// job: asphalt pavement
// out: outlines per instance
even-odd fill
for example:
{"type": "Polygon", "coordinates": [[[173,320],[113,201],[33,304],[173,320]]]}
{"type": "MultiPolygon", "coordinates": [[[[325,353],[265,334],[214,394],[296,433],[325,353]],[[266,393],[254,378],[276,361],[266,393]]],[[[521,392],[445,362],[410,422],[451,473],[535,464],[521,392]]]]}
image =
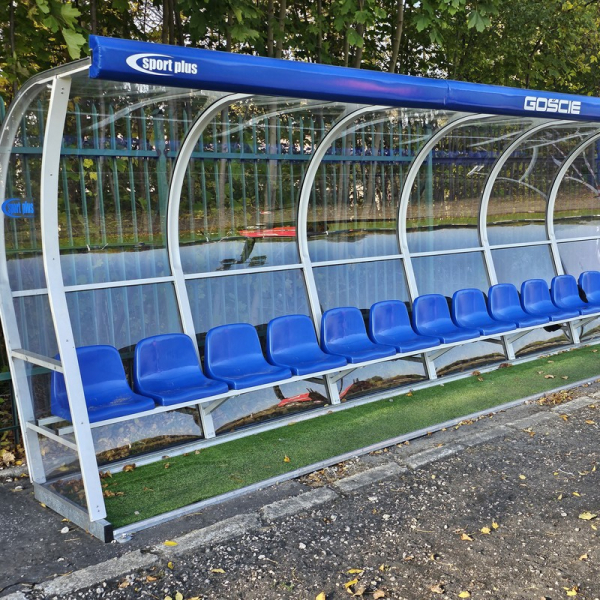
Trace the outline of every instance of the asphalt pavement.
{"type": "Polygon", "coordinates": [[[600,385],[594,383],[439,431],[404,444],[396,445],[140,532],[125,543],[103,544],[36,503],[28,479],[14,476],[0,484],[0,597],[14,600],[53,598],[256,599],[284,598],[329,600],[353,597],[403,599],[455,598],[600,599],[600,500],[599,471],[600,385]]]}

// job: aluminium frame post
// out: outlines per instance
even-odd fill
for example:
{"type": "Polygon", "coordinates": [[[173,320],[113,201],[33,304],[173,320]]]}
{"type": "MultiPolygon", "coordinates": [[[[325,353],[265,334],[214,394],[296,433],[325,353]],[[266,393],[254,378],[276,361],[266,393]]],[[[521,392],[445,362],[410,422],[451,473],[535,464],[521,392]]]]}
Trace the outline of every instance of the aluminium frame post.
{"type": "Polygon", "coordinates": [[[47,285],[48,297],[59,351],[63,368],[63,373],[69,404],[90,522],[106,518],[106,512],[95,449],[79,367],[74,337],[66,297],[60,259],[58,210],[58,193],[61,151],[64,128],[70,94],[71,78],[56,76],[53,81],[45,132],[42,158],[40,191],[42,255],[47,285]]]}
{"type": "MultiPolygon", "coordinates": [[[[13,351],[23,348],[18,327],[7,264],[4,213],[0,213],[0,320],[7,350],[7,358],[12,381],[13,393],[17,411],[20,429],[28,465],[30,479],[35,483],[45,483],[46,479],[38,434],[27,427],[27,423],[35,421],[35,408],[27,373],[27,363],[13,356],[13,351]]],[[[29,96],[34,95],[41,84],[37,83],[25,89],[15,98],[3,122],[3,127],[0,131],[0,199],[5,201],[8,180],[10,159],[15,136],[21,124],[24,111],[22,107],[29,108],[29,96]]]]}
{"type": "MultiPolygon", "coordinates": [[[[564,161],[555,176],[550,189],[546,210],[546,229],[547,237],[550,242],[551,253],[556,274],[561,276],[564,272],[555,232],[554,221],[555,206],[558,192],[568,170],[572,165],[580,154],[585,151],[588,147],[600,139],[600,133],[596,133],[584,140],[573,149],[564,161]]],[[[578,327],[572,322],[568,322],[568,329],[572,343],[576,345],[580,343],[580,335],[583,335],[583,325],[580,332],[578,327]]]]}
{"type": "MultiPolygon", "coordinates": [[[[194,341],[194,348],[200,362],[200,356],[196,341],[196,334],[191,307],[181,260],[179,222],[179,214],[181,195],[187,169],[195,146],[205,130],[212,122],[215,116],[232,104],[250,97],[250,94],[229,94],[217,100],[202,111],[192,124],[182,142],[173,167],[167,202],[167,250],[179,313],[183,332],[194,341]]],[[[211,412],[203,403],[197,405],[205,438],[214,438],[216,433],[211,412]]]]}
{"type": "MultiPolygon", "coordinates": [[[[343,115],[331,128],[313,151],[300,186],[297,220],[297,237],[298,250],[312,317],[317,337],[320,341],[320,330],[322,315],[319,297],[308,247],[308,213],[313,185],[323,158],[340,131],[350,123],[363,114],[385,110],[389,108],[385,106],[363,106],[343,115]]],[[[335,379],[329,375],[324,375],[324,381],[328,396],[333,406],[341,403],[339,392],[335,379]]]]}
{"type": "MultiPolygon", "coordinates": [[[[451,121],[430,136],[428,140],[419,151],[410,165],[403,184],[398,211],[397,226],[398,243],[403,260],[411,303],[415,301],[419,294],[408,244],[407,223],[407,214],[414,183],[421,167],[428,157],[439,140],[456,128],[471,121],[488,118],[493,115],[483,114],[470,114],[451,121]]],[[[438,379],[434,362],[426,351],[423,355],[423,361],[427,375],[430,380],[438,379]]]]}
{"type": "MultiPolygon", "coordinates": [[[[478,226],[478,231],[480,243],[484,250],[484,256],[488,274],[490,285],[494,285],[498,283],[497,275],[489,241],[487,222],[489,204],[493,188],[503,167],[510,157],[519,147],[525,141],[539,131],[555,126],[569,123],[569,121],[563,120],[557,121],[545,121],[537,125],[533,125],[516,137],[502,153],[495,162],[488,176],[483,189],[481,197],[478,226]]],[[[502,336],[503,344],[506,354],[508,360],[514,360],[516,356],[514,348],[514,341],[507,336],[502,336]]]]}

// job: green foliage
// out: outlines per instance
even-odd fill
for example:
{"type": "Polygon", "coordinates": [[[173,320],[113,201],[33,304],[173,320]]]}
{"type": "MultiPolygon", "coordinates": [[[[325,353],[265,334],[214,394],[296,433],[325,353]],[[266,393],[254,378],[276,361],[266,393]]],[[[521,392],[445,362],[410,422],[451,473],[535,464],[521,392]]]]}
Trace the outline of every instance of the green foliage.
{"type": "Polygon", "coordinates": [[[88,53],[87,38],[91,32],[134,39],[179,43],[212,49],[255,54],[413,74],[581,93],[595,93],[598,79],[600,4],[586,0],[389,0],[12,0],[14,8],[8,3],[0,3],[0,41],[5,49],[0,54],[0,92],[6,97],[32,74],[88,53]]]}

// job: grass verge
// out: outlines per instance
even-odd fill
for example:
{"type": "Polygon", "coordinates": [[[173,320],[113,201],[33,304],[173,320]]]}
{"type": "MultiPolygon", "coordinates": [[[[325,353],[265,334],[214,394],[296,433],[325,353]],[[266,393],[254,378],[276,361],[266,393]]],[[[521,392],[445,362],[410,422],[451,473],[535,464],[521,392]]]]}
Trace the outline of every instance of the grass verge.
{"type": "Polygon", "coordinates": [[[203,449],[197,453],[171,458],[126,472],[117,473],[102,481],[108,490],[124,494],[106,498],[108,520],[119,527],[163,513],[291,471],[301,467],[407,433],[561,386],[570,381],[576,381],[600,375],[599,353],[587,347],[522,364],[416,391],[412,395],[402,394],[393,397],[393,402],[382,400],[203,449]]]}

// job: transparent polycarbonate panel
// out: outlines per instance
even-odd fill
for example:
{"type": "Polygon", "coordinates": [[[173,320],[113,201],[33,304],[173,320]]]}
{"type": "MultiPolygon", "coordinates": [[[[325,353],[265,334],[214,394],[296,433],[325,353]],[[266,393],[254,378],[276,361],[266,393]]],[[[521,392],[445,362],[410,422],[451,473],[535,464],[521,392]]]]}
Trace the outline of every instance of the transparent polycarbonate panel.
{"type": "Polygon", "coordinates": [[[50,308],[47,295],[16,297],[13,302],[20,338],[21,348],[49,357],[55,356],[58,350],[50,308]]]}
{"type": "Polygon", "coordinates": [[[550,287],[551,279],[556,275],[549,245],[541,245],[518,248],[501,249],[492,251],[492,257],[495,268],[498,283],[512,283],[519,291],[523,281],[536,278],[545,279],[550,287]]]}
{"type": "Polygon", "coordinates": [[[550,349],[555,348],[569,344],[569,340],[563,330],[556,327],[550,327],[551,331],[547,331],[545,328],[532,330],[525,336],[514,343],[515,354],[518,358],[532,354],[536,354],[550,349]]]}
{"type": "Polygon", "coordinates": [[[163,283],[84,291],[67,293],[67,300],[76,346],[103,344],[111,345],[120,350],[131,349],[140,339],[159,334],[181,332],[181,325],[177,308],[174,289],[172,283],[163,283]]]}
{"type": "MultiPolygon", "coordinates": [[[[52,490],[83,508],[87,508],[86,503],[86,497],[81,476],[80,463],[76,452],[42,435],[38,435],[44,471],[47,479],[52,480],[48,485],[52,490]]],[[[74,435],[70,434],[65,438],[73,443],[74,435]]]]}
{"type": "Polygon", "coordinates": [[[194,120],[208,105],[225,94],[164,87],[92,80],[85,75],[74,77],[64,130],[59,179],[59,234],[65,285],[108,282],[168,275],[169,267],[165,247],[165,235],[169,182],[173,164],[182,141],[194,120]],[[88,258],[73,261],[73,255],[87,254],[88,258]]]}
{"type": "MultiPolygon", "coordinates": [[[[185,443],[196,441],[202,438],[202,429],[198,411],[196,407],[190,407],[178,410],[165,412],[153,415],[142,416],[129,420],[92,429],[97,461],[100,466],[119,460],[141,455],[153,451],[164,450],[185,443]]],[[[106,489],[113,491],[109,480],[106,489]]]]}
{"type": "Polygon", "coordinates": [[[395,300],[408,301],[409,297],[402,260],[386,260],[373,262],[336,265],[314,268],[314,273],[321,309],[324,311],[332,308],[350,306],[356,307],[367,312],[374,303],[386,300],[395,300]]]}
{"type": "Polygon", "coordinates": [[[423,362],[416,362],[399,359],[384,362],[354,369],[341,379],[337,383],[341,401],[344,402],[393,389],[402,389],[409,390],[414,384],[427,379],[423,362]]]}
{"type": "Polygon", "coordinates": [[[233,323],[249,323],[257,327],[265,326],[273,318],[290,314],[310,314],[308,300],[302,272],[295,270],[205,278],[186,281],[196,332],[201,336],[213,327],[233,323]]]}
{"type": "Polygon", "coordinates": [[[315,382],[299,381],[237,396],[226,401],[213,412],[213,420],[217,434],[231,432],[266,421],[292,414],[320,408],[329,403],[324,385],[315,382]]]}
{"type": "Polygon", "coordinates": [[[554,225],[555,235],[559,239],[600,235],[600,205],[599,201],[600,179],[600,166],[599,143],[595,142],[578,155],[574,163],[570,166],[561,182],[555,202],[554,213],[554,225]]]}
{"type": "Polygon", "coordinates": [[[361,115],[341,129],[321,162],[313,184],[307,221],[310,257],[314,262],[398,254],[397,223],[400,196],[408,168],[433,131],[447,123],[453,113],[413,109],[390,109],[361,115]]]}
{"type": "MultiPolygon", "coordinates": [[[[413,253],[441,250],[480,247],[477,227],[482,193],[487,177],[496,161],[503,151],[529,124],[529,120],[504,117],[482,117],[449,129],[439,140],[420,168],[411,192],[407,215],[407,233],[409,249],[413,253]]],[[[435,133],[434,129],[428,128],[429,137],[435,133]]]]}
{"type": "Polygon", "coordinates": [[[541,129],[523,141],[506,162],[492,189],[487,215],[487,228],[490,245],[520,243],[547,239],[545,225],[547,202],[552,183],[563,162],[575,148],[597,130],[597,125],[586,123],[581,124],[571,123],[560,125],[550,123],[547,128],[541,129]]]}
{"type": "Polygon", "coordinates": [[[600,239],[589,240],[577,242],[567,242],[558,244],[560,257],[564,272],[578,278],[582,272],[591,270],[600,271],[600,239]]]}
{"type": "Polygon", "coordinates": [[[412,258],[412,263],[419,295],[429,294],[433,293],[451,297],[455,291],[467,288],[477,288],[483,291],[487,291],[489,283],[485,268],[483,254],[479,252],[471,252],[446,255],[418,257],[412,258]]]}
{"type": "Polygon", "coordinates": [[[506,356],[504,353],[503,346],[487,341],[480,341],[457,346],[434,361],[436,371],[439,377],[464,372],[471,372],[477,368],[506,360],[506,356]]]}
{"type": "MultiPolygon", "coordinates": [[[[41,246],[40,195],[41,161],[46,119],[50,95],[49,88],[42,85],[32,96],[28,105],[23,107],[24,113],[18,124],[15,139],[6,141],[8,147],[13,146],[11,154],[5,154],[0,151],[0,158],[7,166],[4,194],[0,199],[0,204],[8,203],[4,205],[4,224],[5,244],[9,270],[9,280],[13,290],[45,288],[45,279],[41,265],[41,246]]],[[[11,126],[8,120],[3,123],[6,128],[11,126]]]]}
{"type": "Polygon", "coordinates": [[[348,110],[348,105],[297,99],[254,97],[225,108],[204,131],[195,148],[186,173],[181,195],[179,225],[184,273],[194,273],[299,263],[296,228],[301,183],[312,154],[334,122],[348,110]]]}
{"type": "Polygon", "coordinates": [[[597,318],[583,327],[583,331],[580,335],[580,341],[596,340],[600,335],[600,318],[597,318]]]}

